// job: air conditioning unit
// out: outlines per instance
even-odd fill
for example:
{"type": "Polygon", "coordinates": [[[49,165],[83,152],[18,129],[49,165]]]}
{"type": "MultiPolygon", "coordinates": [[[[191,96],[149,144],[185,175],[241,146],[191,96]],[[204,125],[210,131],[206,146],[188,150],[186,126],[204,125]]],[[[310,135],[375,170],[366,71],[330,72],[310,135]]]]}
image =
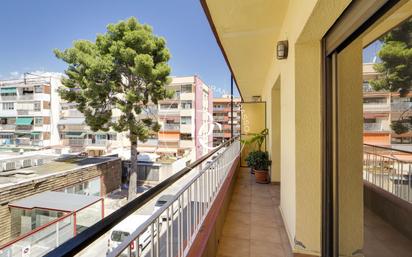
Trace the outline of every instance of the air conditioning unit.
{"type": "Polygon", "coordinates": [[[13,170],[16,169],[16,163],[14,162],[7,162],[5,166],[5,171],[13,170]]]}
{"type": "Polygon", "coordinates": [[[27,159],[23,160],[22,164],[22,168],[28,167],[32,166],[31,161],[31,159],[27,159]]]}

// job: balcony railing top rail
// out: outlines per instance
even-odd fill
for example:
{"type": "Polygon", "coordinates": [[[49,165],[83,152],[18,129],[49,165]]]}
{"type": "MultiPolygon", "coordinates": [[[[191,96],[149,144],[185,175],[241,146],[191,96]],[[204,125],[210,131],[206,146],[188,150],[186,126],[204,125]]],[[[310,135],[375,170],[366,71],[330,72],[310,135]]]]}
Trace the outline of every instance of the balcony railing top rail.
{"type": "MultiPolygon", "coordinates": [[[[132,214],[174,183],[187,174],[207,161],[212,156],[225,147],[228,147],[232,145],[237,145],[240,151],[240,143],[237,136],[222,144],[197,160],[188,166],[184,168],[145,192],[114,212],[85,230],[75,237],[67,241],[44,256],[50,257],[73,256],[81,251],[93,243],[119,223],[132,214]]],[[[143,230],[145,225],[150,222],[146,222],[137,228],[139,231],[143,230]]],[[[168,207],[164,207],[163,209],[159,209],[153,216],[160,215],[161,211],[168,207]]],[[[127,243],[122,243],[118,248],[128,247],[127,243]]],[[[115,252],[111,253],[112,256],[119,252],[116,249],[115,252]]],[[[211,162],[217,162],[218,158],[211,162]]],[[[207,167],[211,167],[210,163],[207,167]]]]}
{"type": "Polygon", "coordinates": [[[412,203],[412,152],[405,150],[397,149],[390,147],[379,146],[367,144],[364,144],[363,163],[363,176],[364,180],[388,192],[393,194],[399,198],[411,203],[412,203]]]}

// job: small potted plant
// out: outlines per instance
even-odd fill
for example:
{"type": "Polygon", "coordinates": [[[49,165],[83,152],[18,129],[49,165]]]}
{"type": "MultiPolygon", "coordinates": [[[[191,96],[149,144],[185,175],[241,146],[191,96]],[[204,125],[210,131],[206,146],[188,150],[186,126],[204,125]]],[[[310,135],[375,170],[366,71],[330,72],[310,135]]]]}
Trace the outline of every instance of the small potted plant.
{"type": "Polygon", "coordinates": [[[259,133],[251,134],[251,138],[248,140],[242,140],[243,143],[247,145],[255,145],[257,150],[251,151],[245,159],[247,164],[251,169],[251,173],[255,173],[256,183],[268,183],[268,172],[271,161],[269,160],[269,156],[267,152],[262,150],[262,146],[265,139],[268,134],[268,129],[264,129],[259,133]]]}
{"type": "Polygon", "coordinates": [[[254,161],[253,160],[254,166],[253,166],[256,182],[259,183],[268,183],[268,173],[270,162],[268,152],[264,151],[255,151],[257,152],[253,155],[254,161]]]}

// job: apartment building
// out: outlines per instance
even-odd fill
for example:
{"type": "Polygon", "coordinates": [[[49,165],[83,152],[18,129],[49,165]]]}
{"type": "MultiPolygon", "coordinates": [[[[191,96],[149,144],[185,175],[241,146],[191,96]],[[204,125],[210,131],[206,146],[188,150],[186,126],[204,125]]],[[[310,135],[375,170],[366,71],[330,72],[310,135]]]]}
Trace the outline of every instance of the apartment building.
{"type": "Polygon", "coordinates": [[[39,149],[52,146],[59,144],[59,136],[57,130],[57,123],[59,116],[59,99],[57,91],[61,84],[60,80],[61,74],[53,73],[44,73],[37,75],[26,75],[21,79],[8,80],[0,81],[0,147],[2,151],[27,151],[39,149]]]}
{"type": "MultiPolygon", "coordinates": [[[[231,99],[229,95],[223,95],[222,97],[213,99],[213,119],[215,123],[213,134],[213,145],[216,146],[228,140],[232,137],[231,132],[232,126],[231,128],[232,121],[231,114],[231,99]]],[[[236,136],[240,134],[240,122],[241,112],[240,105],[241,99],[237,97],[232,99],[234,104],[233,109],[233,135],[236,136]]]]}
{"type": "Polygon", "coordinates": [[[196,74],[195,76],[179,77],[173,77],[170,85],[168,85],[168,89],[175,91],[174,98],[160,101],[157,107],[157,115],[162,126],[157,136],[152,136],[157,143],[156,153],[161,155],[178,156],[188,156],[190,160],[194,160],[207,153],[212,146],[213,138],[213,133],[211,127],[213,115],[213,107],[212,103],[213,96],[212,91],[196,74]]]}
{"type": "MultiPolygon", "coordinates": [[[[160,101],[157,105],[151,103],[141,116],[150,116],[151,118],[158,119],[162,126],[161,130],[157,133],[152,133],[147,141],[138,143],[138,151],[144,153],[155,153],[163,157],[181,157],[186,156],[190,160],[194,160],[207,152],[209,147],[212,147],[213,133],[208,131],[209,127],[208,124],[212,122],[212,92],[209,88],[201,79],[196,76],[189,76],[187,77],[173,77],[170,85],[167,85],[168,89],[175,92],[174,98],[160,101]]],[[[91,156],[97,156],[116,153],[125,158],[128,156],[130,149],[130,143],[126,133],[118,133],[114,131],[105,132],[101,131],[96,132],[92,132],[86,124],[83,114],[78,111],[75,104],[62,102],[61,107],[58,125],[59,133],[61,140],[61,144],[66,151],[73,152],[86,152],[91,156]]],[[[121,114],[118,110],[114,109],[113,117],[115,118],[121,114]]]]}
{"type": "Polygon", "coordinates": [[[373,63],[365,63],[363,66],[363,100],[364,122],[364,143],[370,144],[387,145],[397,145],[397,144],[405,146],[412,144],[412,133],[409,132],[399,135],[393,132],[390,126],[391,122],[398,120],[401,115],[408,117],[412,116],[412,113],[410,109],[412,106],[412,93],[405,97],[400,97],[398,93],[383,91],[374,91],[368,81],[377,77],[378,73],[373,68],[373,63]]]}
{"type": "MultiPolygon", "coordinates": [[[[107,132],[101,131],[94,132],[86,125],[84,115],[76,109],[76,103],[61,102],[58,125],[61,148],[62,146],[62,152],[85,152],[90,156],[100,156],[108,154],[121,153],[123,149],[123,146],[127,146],[128,140],[124,133],[118,133],[112,130],[107,132]]],[[[114,116],[119,115],[118,110],[114,110],[114,116]]]]}

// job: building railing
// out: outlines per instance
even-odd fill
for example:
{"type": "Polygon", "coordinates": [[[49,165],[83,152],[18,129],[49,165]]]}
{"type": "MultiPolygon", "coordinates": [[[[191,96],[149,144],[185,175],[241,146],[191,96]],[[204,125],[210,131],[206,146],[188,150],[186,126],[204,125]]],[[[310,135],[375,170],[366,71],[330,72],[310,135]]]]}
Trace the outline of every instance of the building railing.
{"type": "Polygon", "coordinates": [[[193,178],[162,207],[153,214],[117,247],[110,252],[107,256],[119,256],[125,253],[130,253],[135,256],[185,256],[189,250],[194,239],[201,228],[204,220],[229,172],[232,165],[239,153],[241,144],[237,141],[228,147],[215,159],[203,167],[197,175],[193,178]],[[144,241],[148,239],[150,243],[144,249],[144,241]],[[131,245],[137,246],[132,250],[131,245]]]}
{"type": "Polygon", "coordinates": [[[364,123],[363,128],[364,131],[390,131],[390,130],[389,126],[381,123],[364,123]]]}
{"type": "Polygon", "coordinates": [[[224,143],[196,161],[145,192],[125,205],[81,233],[47,254],[46,257],[63,256],[73,256],[94,243],[118,224],[151,200],[191,171],[199,171],[196,175],[191,178],[168,202],[155,212],[142,224],[135,228],[134,232],[126,237],[123,242],[111,251],[107,256],[119,256],[125,251],[132,252],[138,256],[144,256],[165,251],[169,255],[161,254],[165,256],[183,256],[188,250],[201,227],[204,218],[210,209],[215,198],[233,163],[240,153],[240,140],[236,137],[224,143]],[[146,237],[147,246],[140,248],[142,237],[146,237]],[[163,219],[165,213],[167,218],[163,219]]]}
{"type": "Polygon", "coordinates": [[[385,190],[410,203],[412,203],[412,152],[386,147],[364,144],[363,163],[363,179],[385,190]]]}
{"type": "Polygon", "coordinates": [[[21,100],[33,100],[34,98],[34,94],[25,94],[23,95],[19,95],[18,99],[21,100]]]}
{"type": "Polygon", "coordinates": [[[0,130],[15,130],[16,126],[15,124],[4,124],[0,125],[0,130]]]}
{"type": "Polygon", "coordinates": [[[180,130],[180,124],[165,124],[162,126],[163,130],[169,131],[171,130],[175,131],[176,130],[180,130]]]}
{"type": "Polygon", "coordinates": [[[91,139],[86,139],[85,141],[86,147],[87,145],[94,146],[106,146],[108,144],[108,140],[106,139],[95,139],[97,140],[91,139]]]}
{"type": "Polygon", "coordinates": [[[408,110],[406,109],[410,109],[412,106],[412,102],[395,102],[391,104],[391,110],[394,111],[402,112],[408,110]]]}
{"type": "Polygon", "coordinates": [[[0,95],[0,99],[4,101],[17,100],[17,95],[0,95]]]}

